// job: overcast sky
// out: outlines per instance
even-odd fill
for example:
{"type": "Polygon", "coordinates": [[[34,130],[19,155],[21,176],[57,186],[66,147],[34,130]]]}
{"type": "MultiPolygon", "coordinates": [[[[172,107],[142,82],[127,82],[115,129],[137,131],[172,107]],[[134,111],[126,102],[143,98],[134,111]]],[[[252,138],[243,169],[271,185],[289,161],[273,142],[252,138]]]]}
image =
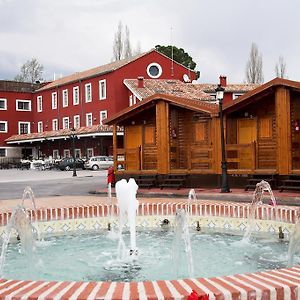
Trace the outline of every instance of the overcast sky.
{"type": "Polygon", "coordinates": [[[0,0],[0,79],[12,79],[18,74],[21,65],[35,56],[44,67],[44,79],[53,79],[53,73],[66,75],[111,62],[113,40],[119,21],[128,26],[133,47],[140,43],[142,51],[147,51],[158,44],[167,45],[171,44],[171,26],[173,45],[184,48],[193,58],[201,73],[200,82],[217,82],[220,74],[227,75],[229,83],[237,83],[245,81],[245,68],[252,42],[256,43],[263,57],[263,70],[265,82],[275,77],[274,67],[280,55],[284,57],[287,67],[287,74],[289,79],[300,81],[300,45],[299,22],[300,0],[185,0],[41,0],[0,0]]]}

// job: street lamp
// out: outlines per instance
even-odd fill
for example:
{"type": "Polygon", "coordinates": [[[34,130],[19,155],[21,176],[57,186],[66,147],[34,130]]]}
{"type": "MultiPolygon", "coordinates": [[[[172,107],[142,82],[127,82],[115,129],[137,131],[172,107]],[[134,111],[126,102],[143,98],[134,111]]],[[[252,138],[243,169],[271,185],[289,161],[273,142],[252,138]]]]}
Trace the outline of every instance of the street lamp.
{"type": "Polygon", "coordinates": [[[221,193],[226,193],[230,192],[230,189],[228,183],[227,169],[227,165],[225,151],[225,144],[224,131],[223,116],[222,107],[223,103],[224,91],[225,90],[219,83],[216,89],[215,88],[216,94],[216,99],[218,100],[219,106],[219,117],[220,121],[221,139],[221,148],[222,156],[221,167],[222,171],[221,184],[221,193]]]}
{"type": "Polygon", "coordinates": [[[73,127],[71,130],[71,132],[70,136],[72,140],[72,148],[73,164],[73,177],[76,177],[77,176],[76,169],[76,163],[75,158],[76,160],[75,153],[75,145],[76,133],[75,135],[76,129],[73,127]]]}

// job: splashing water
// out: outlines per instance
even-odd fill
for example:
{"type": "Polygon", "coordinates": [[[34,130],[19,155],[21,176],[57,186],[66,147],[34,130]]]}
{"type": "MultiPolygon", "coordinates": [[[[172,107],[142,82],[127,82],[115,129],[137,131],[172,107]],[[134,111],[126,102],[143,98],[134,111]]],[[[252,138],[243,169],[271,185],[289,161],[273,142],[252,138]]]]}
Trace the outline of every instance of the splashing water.
{"type": "Polygon", "coordinates": [[[184,244],[184,250],[186,254],[188,267],[188,270],[190,278],[193,278],[194,271],[191,244],[187,218],[187,215],[184,209],[179,209],[176,211],[175,222],[175,235],[173,243],[173,251],[172,256],[173,260],[173,264],[175,267],[176,275],[178,279],[179,270],[179,266],[182,265],[179,263],[180,257],[180,247],[182,240],[184,244]]]}
{"type": "Polygon", "coordinates": [[[124,241],[122,235],[123,228],[127,219],[129,224],[130,232],[130,255],[134,254],[135,255],[137,254],[136,239],[136,227],[135,225],[136,211],[138,207],[138,202],[136,198],[136,194],[138,189],[138,186],[133,178],[130,178],[128,182],[124,179],[121,180],[116,183],[116,191],[117,201],[119,209],[119,233],[118,256],[119,259],[123,259],[128,255],[124,241]]]}
{"type": "Polygon", "coordinates": [[[294,230],[290,237],[287,259],[288,261],[287,266],[290,267],[293,265],[294,254],[300,250],[300,208],[297,212],[297,219],[295,225],[294,230]]]}
{"type": "Polygon", "coordinates": [[[33,260],[33,254],[35,247],[35,235],[36,231],[31,223],[25,208],[22,206],[18,205],[13,211],[10,219],[4,231],[2,248],[0,262],[0,274],[2,277],[8,243],[9,243],[13,228],[16,231],[21,243],[21,253],[25,254],[29,263],[33,260]]]}
{"type": "MultiPolygon", "coordinates": [[[[262,204],[262,200],[263,194],[266,190],[269,193],[271,201],[272,206],[276,206],[276,200],[274,196],[271,188],[268,182],[267,182],[263,180],[262,181],[256,184],[256,186],[255,190],[253,194],[252,202],[250,206],[249,220],[249,224],[245,233],[242,240],[244,242],[249,242],[251,235],[254,230],[255,224],[255,214],[257,207],[257,206],[262,204]]],[[[275,219],[277,219],[277,209],[276,212],[275,219]]]]}

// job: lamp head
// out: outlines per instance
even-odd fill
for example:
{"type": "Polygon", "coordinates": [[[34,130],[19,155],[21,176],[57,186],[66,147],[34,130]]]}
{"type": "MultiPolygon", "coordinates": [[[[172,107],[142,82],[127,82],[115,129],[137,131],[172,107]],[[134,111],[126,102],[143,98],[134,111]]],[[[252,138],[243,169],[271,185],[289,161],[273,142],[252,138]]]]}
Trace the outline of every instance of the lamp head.
{"type": "Polygon", "coordinates": [[[217,87],[215,90],[216,94],[216,98],[217,100],[222,101],[224,96],[224,90],[225,90],[219,83],[217,87]]]}

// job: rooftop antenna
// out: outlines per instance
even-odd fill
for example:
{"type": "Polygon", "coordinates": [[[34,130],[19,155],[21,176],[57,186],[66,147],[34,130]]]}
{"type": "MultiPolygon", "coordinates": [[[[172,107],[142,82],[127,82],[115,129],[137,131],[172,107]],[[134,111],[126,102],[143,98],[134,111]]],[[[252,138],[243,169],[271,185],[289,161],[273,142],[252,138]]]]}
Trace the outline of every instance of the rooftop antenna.
{"type": "Polygon", "coordinates": [[[173,46],[173,40],[172,33],[173,29],[171,25],[170,31],[171,39],[171,74],[172,78],[174,75],[174,63],[173,59],[174,55],[173,46]]]}

